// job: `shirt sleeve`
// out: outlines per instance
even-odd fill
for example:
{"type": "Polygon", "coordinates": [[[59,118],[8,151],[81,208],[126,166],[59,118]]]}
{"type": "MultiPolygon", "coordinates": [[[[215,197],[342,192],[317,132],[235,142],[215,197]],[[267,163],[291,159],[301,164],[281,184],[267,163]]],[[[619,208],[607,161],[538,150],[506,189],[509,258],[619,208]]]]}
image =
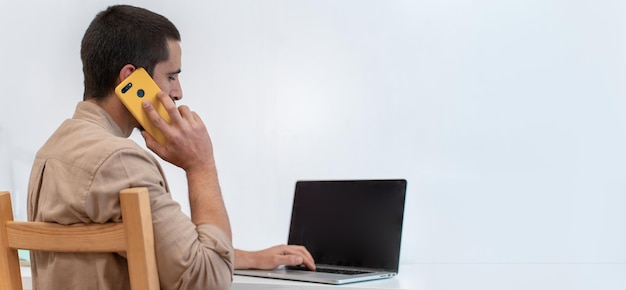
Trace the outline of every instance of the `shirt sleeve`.
{"type": "Polygon", "coordinates": [[[141,148],[131,148],[117,151],[101,161],[101,165],[95,175],[85,203],[86,212],[96,222],[116,221],[121,219],[119,200],[119,190],[131,187],[145,187],[149,188],[154,234],[157,265],[162,289],[230,289],[232,281],[234,254],[232,243],[225,233],[215,225],[207,224],[196,226],[187,215],[182,212],[179,204],[171,198],[162,169],[154,157],[141,148]]]}

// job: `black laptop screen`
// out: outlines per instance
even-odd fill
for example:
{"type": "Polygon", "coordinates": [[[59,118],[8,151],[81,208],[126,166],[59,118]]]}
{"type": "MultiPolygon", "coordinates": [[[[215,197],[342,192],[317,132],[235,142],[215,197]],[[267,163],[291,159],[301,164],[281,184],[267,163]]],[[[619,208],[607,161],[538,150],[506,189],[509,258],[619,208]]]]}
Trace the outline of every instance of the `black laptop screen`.
{"type": "Polygon", "coordinates": [[[347,181],[298,181],[296,184],[288,244],[304,245],[312,254],[317,264],[323,264],[360,267],[397,271],[398,269],[406,187],[406,180],[351,180],[347,181]]]}

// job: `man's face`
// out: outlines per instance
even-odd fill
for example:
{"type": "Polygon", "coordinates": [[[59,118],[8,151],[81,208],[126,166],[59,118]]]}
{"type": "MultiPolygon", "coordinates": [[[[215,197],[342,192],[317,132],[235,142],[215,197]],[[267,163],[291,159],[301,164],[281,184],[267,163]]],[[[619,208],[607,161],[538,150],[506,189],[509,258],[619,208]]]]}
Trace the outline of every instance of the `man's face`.
{"type": "Polygon", "coordinates": [[[183,98],[182,91],[179,79],[179,74],[181,71],[181,48],[179,42],[174,40],[168,40],[167,44],[169,49],[169,56],[168,60],[156,64],[152,77],[162,91],[170,96],[174,100],[179,100],[183,98]]]}

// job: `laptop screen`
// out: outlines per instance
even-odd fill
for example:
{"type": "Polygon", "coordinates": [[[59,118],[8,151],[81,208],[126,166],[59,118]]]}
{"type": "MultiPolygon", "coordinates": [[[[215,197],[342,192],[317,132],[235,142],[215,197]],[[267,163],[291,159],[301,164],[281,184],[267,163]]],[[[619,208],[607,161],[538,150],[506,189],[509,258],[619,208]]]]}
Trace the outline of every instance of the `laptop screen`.
{"type": "Polygon", "coordinates": [[[345,181],[298,181],[296,184],[288,244],[303,245],[311,252],[317,264],[324,264],[387,270],[397,272],[399,263],[406,185],[406,180],[347,180],[345,181]]]}

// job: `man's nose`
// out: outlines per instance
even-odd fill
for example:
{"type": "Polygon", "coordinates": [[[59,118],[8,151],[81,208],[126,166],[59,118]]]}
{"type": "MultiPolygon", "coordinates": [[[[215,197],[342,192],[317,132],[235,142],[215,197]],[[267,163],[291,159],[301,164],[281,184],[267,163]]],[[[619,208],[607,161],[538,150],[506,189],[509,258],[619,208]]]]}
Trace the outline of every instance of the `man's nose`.
{"type": "Polygon", "coordinates": [[[178,101],[182,99],[183,97],[182,89],[179,84],[177,86],[173,88],[170,92],[170,96],[174,101],[178,101]]]}

